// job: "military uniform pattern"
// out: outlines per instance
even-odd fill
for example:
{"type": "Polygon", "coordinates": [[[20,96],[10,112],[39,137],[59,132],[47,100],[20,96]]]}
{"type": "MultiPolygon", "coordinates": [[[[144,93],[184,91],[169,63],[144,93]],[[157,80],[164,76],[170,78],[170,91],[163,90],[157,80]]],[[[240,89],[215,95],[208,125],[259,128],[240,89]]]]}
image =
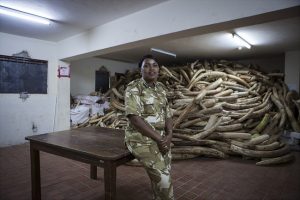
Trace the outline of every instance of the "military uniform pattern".
{"type": "MultiPolygon", "coordinates": [[[[173,186],[172,186],[170,173],[171,167],[171,153],[170,151],[163,155],[160,152],[156,142],[150,138],[142,135],[128,122],[125,132],[125,141],[129,150],[144,166],[150,178],[155,200],[173,200],[173,186]]],[[[125,94],[125,108],[126,116],[131,115],[139,116],[155,130],[163,136],[166,119],[172,117],[166,96],[166,90],[163,84],[157,82],[154,87],[148,86],[146,82],[141,78],[128,84],[125,94]]]]}

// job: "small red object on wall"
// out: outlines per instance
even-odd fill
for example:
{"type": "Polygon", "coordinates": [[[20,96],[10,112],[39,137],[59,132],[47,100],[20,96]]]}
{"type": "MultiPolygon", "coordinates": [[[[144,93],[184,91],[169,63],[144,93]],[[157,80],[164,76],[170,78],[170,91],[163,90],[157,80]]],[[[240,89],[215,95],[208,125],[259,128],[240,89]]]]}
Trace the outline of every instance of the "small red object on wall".
{"type": "Polygon", "coordinates": [[[70,77],[70,67],[68,66],[59,66],[58,69],[58,75],[59,79],[61,77],[70,77]]]}

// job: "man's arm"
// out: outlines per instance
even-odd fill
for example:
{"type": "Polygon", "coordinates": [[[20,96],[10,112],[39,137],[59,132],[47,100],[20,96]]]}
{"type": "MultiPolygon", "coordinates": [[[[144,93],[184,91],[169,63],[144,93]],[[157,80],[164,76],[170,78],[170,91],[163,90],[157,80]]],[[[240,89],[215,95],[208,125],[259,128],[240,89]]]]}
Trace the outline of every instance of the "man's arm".
{"type": "Polygon", "coordinates": [[[166,138],[165,138],[167,141],[166,140],[168,148],[170,148],[171,141],[173,132],[173,123],[172,118],[167,118],[165,124],[165,128],[166,138]]]}
{"type": "Polygon", "coordinates": [[[141,133],[141,134],[150,138],[154,140],[157,144],[160,150],[163,154],[168,151],[169,147],[167,143],[167,140],[162,137],[159,133],[152,129],[152,127],[144,121],[141,117],[134,115],[129,115],[128,118],[130,122],[137,131],[141,133]]]}
{"type": "Polygon", "coordinates": [[[143,135],[148,137],[152,139],[156,142],[158,142],[163,139],[162,138],[159,133],[158,133],[149,126],[141,117],[134,115],[129,115],[128,117],[130,122],[138,132],[139,132],[143,135]]]}

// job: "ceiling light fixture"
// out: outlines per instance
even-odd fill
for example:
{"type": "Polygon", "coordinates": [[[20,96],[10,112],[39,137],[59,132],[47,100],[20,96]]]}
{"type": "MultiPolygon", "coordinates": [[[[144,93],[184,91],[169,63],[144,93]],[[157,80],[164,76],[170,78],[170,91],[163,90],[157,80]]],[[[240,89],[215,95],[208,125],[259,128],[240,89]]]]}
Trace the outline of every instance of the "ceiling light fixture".
{"type": "Polygon", "coordinates": [[[168,55],[172,56],[176,58],[176,54],[162,50],[161,49],[151,48],[151,51],[153,51],[168,55]]]}
{"type": "Polygon", "coordinates": [[[235,34],[232,34],[233,39],[237,42],[239,46],[238,48],[239,50],[243,47],[240,46],[243,46],[249,49],[251,49],[251,45],[248,43],[250,42],[248,42],[244,39],[238,35],[234,33],[235,34]]]}
{"type": "Polygon", "coordinates": [[[46,25],[48,25],[50,24],[50,20],[46,18],[35,15],[28,13],[23,12],[18,10],[13,9],[2,6],[0,6],[0,14],[8,15],[11,16],[26,20],[34,22],[39,23],[46,25]]]}

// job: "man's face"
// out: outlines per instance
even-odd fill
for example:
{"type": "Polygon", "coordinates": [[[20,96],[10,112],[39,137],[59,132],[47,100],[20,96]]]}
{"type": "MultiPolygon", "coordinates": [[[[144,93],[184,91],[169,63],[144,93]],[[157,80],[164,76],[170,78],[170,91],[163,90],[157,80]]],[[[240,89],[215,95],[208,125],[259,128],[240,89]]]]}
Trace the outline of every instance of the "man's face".
{"type": "Polygon", "coordinates": [[[145,59],[142,64],[141,69],[141,73],[144,80],[148,83],[154,83],[157,79],[159,75],[159,66],[157,62],[153,59],[145,59]]]}

